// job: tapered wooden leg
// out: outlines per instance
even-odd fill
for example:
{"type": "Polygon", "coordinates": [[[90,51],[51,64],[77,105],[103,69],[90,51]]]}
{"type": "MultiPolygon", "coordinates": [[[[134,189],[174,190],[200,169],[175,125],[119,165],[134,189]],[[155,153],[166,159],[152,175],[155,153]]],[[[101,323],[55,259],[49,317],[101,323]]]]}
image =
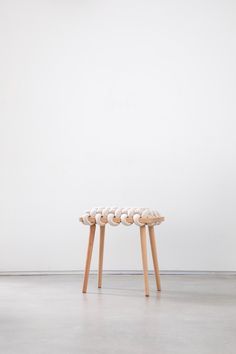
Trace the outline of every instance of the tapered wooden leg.
{"type": "Polygon", "coordinates": [[[159,269],[158,262],[157,254],[156,243],[155,235],[154,226],[149,226],[149,233],[151,248],[152,255],[154,268],[155,274],[156,284],[158,291],[161,291],[161,286],[159,269]]]}
{"type": "Polygon", "coordinates": [[[103,262],[104,246],[105,230],[105,226],[100,226],[100,236],[99,253],[99,260],[98,277],[98,288],[101,288],[102,286],[102,280],[103,262]]]}
{"type": "Polygon", "coordinates": [[[146,228],[145,226],[141,226],[140,229],[141,248],[142,254],[142,258],[144,277],[145,291],[145,295],[148,296],[149,296],[149,292],[148,275],[148,269],[147,254],[146,237],[146,228]]]}
{"type": "Polygon", "coordinates": [[[85,270],[84,277],[83,288],[82,292],[85,293],[87,292],[88,279],[89,275],[91,260],[93,248],[95,232],[96,228],[96,226],[95,224],[91,226],[90,225],[89,243],[88,242],[87,254],[85,270]]]}

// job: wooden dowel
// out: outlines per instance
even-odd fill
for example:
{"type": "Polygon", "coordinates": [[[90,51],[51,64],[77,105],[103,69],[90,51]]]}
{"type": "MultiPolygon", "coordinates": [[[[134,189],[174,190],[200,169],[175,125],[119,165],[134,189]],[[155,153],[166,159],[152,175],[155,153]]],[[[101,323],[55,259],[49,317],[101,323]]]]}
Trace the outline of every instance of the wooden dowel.
{"type": "Polygon", "coordinates": [[[144,276],[145,294],[145,296],[149,297],[149,291],[148,274],[148,269],[147,254],[146,237],[146,226],[141,226],[140,229],[141,248],[142,254],[142,259],[144,276]]]}
{"type": "Polygon", "coordinates": [[[85,293],[87,292],[88,280],[90,269],[91,260],[93,248],[94,240],[96,225],[91,225],[90,228],[89,241],[87,251],[86,263],[84,277],[83,288],[82,292],[85,293]]]}
{"type": "Polygon", "coordinates": [[[151,248],[152,256],[153,260],[153,264],[155,273],[156,284],[158,291],[161,291],[161,285],[159,268],[158,261],[156,243],[154,227],[153,226],[149,226],[149,233],[151,248]]]}
{"type": "Polygon", "coordinates": [[[100,226],[100,235],[99,252],[99,260],[98,277],[98,288],[101,288],[102,286],[102,280],[103,262],[104,246],[105,230],[105,226],[100,226]]]}

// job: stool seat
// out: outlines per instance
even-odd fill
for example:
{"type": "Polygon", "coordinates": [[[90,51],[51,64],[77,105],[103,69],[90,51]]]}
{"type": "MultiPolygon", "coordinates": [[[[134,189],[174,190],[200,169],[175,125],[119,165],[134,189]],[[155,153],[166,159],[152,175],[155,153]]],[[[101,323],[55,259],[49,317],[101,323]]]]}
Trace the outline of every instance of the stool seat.
{"type": "Polygon", "coordinates": [[[84,224],[90,226],[89,239],[87,251],[87,255],[85,268],[83,288],[82,292],[87,293],[88,280],[92,255],[96,226],[98,225],[100,229],[99,256],[98,275],[98,288],[101,288],[102,284],[103,255],[104,251],[105,229],[106,225],[117,226],[121,224],[126,226],[130,226],[133,224],[139,227],[140,233],[141,249],[143,268],[144,275],[145,295],[149,297],[148,270],[146,237],[146,228],[148,228],[152,255],[156,281],[157,290],[161,291],[160,275],[159,270],[156,245],[154,226],[158,225],[164,221],[164,217],[160,215],[157,210],[148,208],[124,207],[94,207],[87,211],[78,219],[84,224]]]}
{"type": "Polygon", "coordinates": [[[80,221],[86,225],[92,225],[97,224],[103,226],[108,223],[112,226],[117,226],[121,224],[128,226],[135,224],[138,226],[142,226],[146,225],[153,226],[158,225],[164,221],[164,217],[161,216],[157,210],[148,208],[126,207],[123,208],[119,207],[94,207],[88,210],[80,217],[80,221]]]}

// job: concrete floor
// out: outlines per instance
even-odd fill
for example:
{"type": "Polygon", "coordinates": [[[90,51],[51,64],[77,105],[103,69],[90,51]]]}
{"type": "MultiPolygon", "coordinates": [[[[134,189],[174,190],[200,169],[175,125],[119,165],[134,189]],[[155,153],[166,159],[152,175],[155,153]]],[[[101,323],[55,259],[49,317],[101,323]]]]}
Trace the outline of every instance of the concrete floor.
{"type": "Polygon", "coordinates": [[[82,277],[77,275],[66,275],[54,276],[0,276],[0,354],[7,354],[75,354],[104,354],[108,353],[163,354],[236,354],[236,276],[230,276],[166,275],[162,276],[162,294],[155,291],[154,277],[150,275],[151,296],[147,298],[143,296],[143,279],[141,275],[127,276],[110,275],[104,276],[104,289],[96,289],[97,278],[91,275],[89,285],[89,293],[81,294],[82,277]]]}

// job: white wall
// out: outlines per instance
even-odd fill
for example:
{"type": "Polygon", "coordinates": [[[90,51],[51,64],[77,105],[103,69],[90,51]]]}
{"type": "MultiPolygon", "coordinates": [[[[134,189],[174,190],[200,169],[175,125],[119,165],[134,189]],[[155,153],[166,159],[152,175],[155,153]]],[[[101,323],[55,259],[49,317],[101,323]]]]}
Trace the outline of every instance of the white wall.
{"type": "MultiPolygon", "coordinates": [[[[121,205],[157,207],[168,220],[157,230],[161,270],[236,270],[235,250],[236,246],[236,187],[235,97],[236,61],[236,6],[234,1],[193,0],[189,1],[162,0],[84,1],[62,0],[58,1],[0,0],[0,156],[1,160],[0,191],[0,271],[29,270],[74,270],[83,268],[84,263],[88,229],[78,223],[77,218],[84,210],[94,205],[121,205]]],[[[108,228],[104,269],[141,269],[138,229],[134,227],[108,228]]],[[[96,268],[96,256],[92,268],[96,268]]]]}

